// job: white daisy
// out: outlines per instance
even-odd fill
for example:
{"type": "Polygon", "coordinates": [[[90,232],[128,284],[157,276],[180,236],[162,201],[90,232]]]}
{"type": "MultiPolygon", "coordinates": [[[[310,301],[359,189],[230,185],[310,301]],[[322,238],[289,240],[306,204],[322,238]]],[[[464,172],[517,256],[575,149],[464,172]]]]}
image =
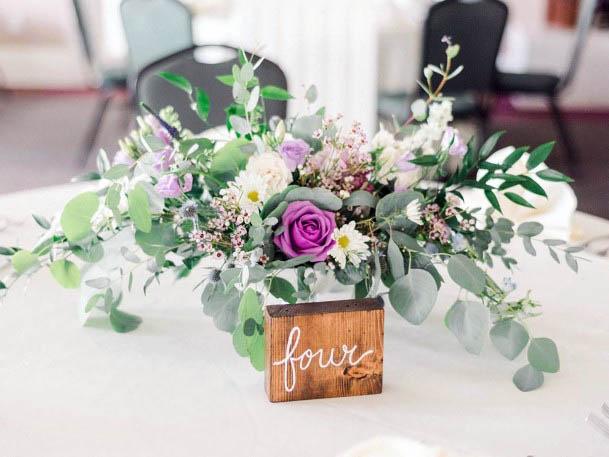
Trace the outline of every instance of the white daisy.
{"type": "Polygon", "coordinates": [[[369,237],[362,235],[359,231],[355,229],[355,222],[353,220],[348,224],[344,225],[339,229],[334,229],[333,238],[336,242],[334,246],[329,253],[336,261],[339,265],[341,269],[345,267],[347,261],[351,262],[354,266],[359,266],[362,260],[366,260],[370,254],[369,246],[366,243],[370,241],[369,237]]]}
{"type": "Polygon", "coordinates": [[[245,171],[241,171],[239,175],[235,179],[234,186],[238,191],[240,208],[249,212],[257,211],[263,204],[267,197],[267,183],[264,177],[245,171]]]}
{"type": "Polygon", "coordinates": [[[407,206],[405,212],[405,216],[411,221],[418,225],[422,225],[421,213],[421,209],[419,200],[415,199],[410,202],[407,206]]]}

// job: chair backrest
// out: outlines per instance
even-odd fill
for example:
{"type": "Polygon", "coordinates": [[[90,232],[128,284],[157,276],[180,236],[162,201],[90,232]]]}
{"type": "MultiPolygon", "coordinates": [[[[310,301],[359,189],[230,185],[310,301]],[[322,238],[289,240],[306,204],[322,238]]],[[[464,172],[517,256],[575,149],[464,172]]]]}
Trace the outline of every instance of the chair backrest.
{"type": "Polygon", "coordinates": [[[430,8],[424,27],[423,52],[422,66],[429,64],[438,64],[444,62],[446,57],[445,52],[446,46],[442,41],[443,36],[450,36],[454,43],[461,45],[461,50],[456,60],[456,64],[465,66],[463,73],[449,82],[444,92],[453,94],[471,91],[482,92],[491,91],[494,83],[496,60],[503,35],[508,14],[508,8],[504,3],[498,0],[445,0],[434,5],[430,8]]]}
{"type": "Polygon", "coordinates": [[[575,75],[587,37],[591,27],[598,2],[597,0],[582,0],[580,3],[576,33],[576,38],[567,71],[562,77],[557,90],[562,90],[571,83],[575,75]]]}
{"type": "MultiPolygon", "coordinates": [[[[136,98],[138,102],[144,102],[156,111],[171,104],[179,114],[183,125],[197,133],[206,127],[191,108],[188,97],[159,77],[158,72],[165,71],[179,74],[190,80],[193,85],[206,91],[210,98],[210,112],[208,118],[208,128],[224,125],[226,116],[224,108],[233,103],[232,88],[218,81],[216,76],[232,74],[232,66],[238,62],[238,49],[229,46],[219,45],[204,45],[192,47],[156,61],[143,69],[138,76],[136,87],[136,98]]],[[[256,74],[260,81],[261,86],[272,85],[287,89],[287,82],[285,74],[277,64],[265,59],[257,69],[256,74]]],[[[280,101],[265,100],[265,109],[268,117],[275,115],[285,118],[287,106],[286,102],[280,101]]],[[[252,55],[246,52],[248,58],[252,55]]],[[[259,58],[254,56],[254,62],[259,58]]]]}
{"type": "Polygon", "coordinates": [[[138,72],[147,65],[161,58],[187,48],[193,46],[192,27],[192,15],[188,8],[177,0],[122,0],[120,8],[122,21],[127,42],[129,59],[129,70],[130,80],[134,80],[138,72]]]}

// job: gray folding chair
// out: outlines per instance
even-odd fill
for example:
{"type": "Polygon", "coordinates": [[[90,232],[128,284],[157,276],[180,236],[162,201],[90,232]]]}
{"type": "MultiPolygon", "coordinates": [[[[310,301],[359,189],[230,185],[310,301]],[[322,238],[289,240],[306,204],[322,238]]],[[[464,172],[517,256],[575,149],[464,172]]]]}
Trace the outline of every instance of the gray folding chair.
{"type": "MultiPolygon", "coordinates": [[[[216,80],[218,75],[232,74],[232,66],[238,62],[238,50],[233,47],[222,45],[195,46],[159,60],[145,67],[137,77],[136,96],[138,102],[144,102],[157,112],[167,105],[172,105],[177,111],[184,126],[195,132],[201,131],[205,128],[198,116],[191,108],[189,98],[157,75],[163,71],[179,74],[190,80],[193,85],[206,91],[210,98],[210,112],[208,116],[208,128],[225,124],[226,115],[224,108],[233,103],[232,88],[216,80]]],[[[272,85],[287,89],[287,81],[284,73],[278,65],[265,59],[255,72],[262,86],[272,85]]],[[[266,100],[264,105],[268,117],[275,115],[285,119],[287,104],[283,101],[266,100]]],[[[248,58],[252,55],[246,52],[248,58]]]]}
{"type": "Polygon", "coordinates": [[[567,156],[571,165],[576,165],[578,160],[576,148],[570,136],[558,103],[558,98],[563,90],[571,83],[575,75],[592,22],[597,4],[597,0],[581,0],[576,37],[570,59],[570,63],[566,71],[563,75],[540,73],[497,73],[496,86],[496,92],[507,95],[516,93],[521,94],[539,95],[547,97],[548,103],[561,140],[567,152],[567,156]]]}

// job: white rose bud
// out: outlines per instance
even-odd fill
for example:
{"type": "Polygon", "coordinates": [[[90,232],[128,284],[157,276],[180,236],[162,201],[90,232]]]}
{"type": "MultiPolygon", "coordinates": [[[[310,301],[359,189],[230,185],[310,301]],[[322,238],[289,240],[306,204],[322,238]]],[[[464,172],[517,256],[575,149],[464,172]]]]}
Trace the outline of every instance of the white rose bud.
{"type": "Polygon", "coordinates": [[[412,114],[415,119],[420,122],[425,120],[427,116],[427,105],[425,101],[420,98],[412,103],[411,108],[412,114]]]}
{"type": "Polygon", "coordinates": [[[282,142],[285,136],[286,130],[285,124],[283,120],[280,120],[277,125],[275,129],[274,135],[277,141],[280,143],[282,142]]]}

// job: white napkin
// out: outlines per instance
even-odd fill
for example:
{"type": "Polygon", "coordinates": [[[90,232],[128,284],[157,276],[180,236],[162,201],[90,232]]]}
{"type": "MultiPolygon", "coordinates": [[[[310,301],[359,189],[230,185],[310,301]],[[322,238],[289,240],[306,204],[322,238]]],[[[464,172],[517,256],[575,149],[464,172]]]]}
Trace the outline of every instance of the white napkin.
{"type": "Polygon", "coordinates": [[[437,447],[430,447],[418,442],[402,437],[394,437],[388,436],[386,437],[376,437],[361,443],[341,454],[337,457],[467,457],[461,454],[456,454],[437,447]]]}
{"type": "MultiPolygon", "coordinates": [[[[547,167],[543,164],[530,172],[526,171],[526,162],[528,158],[527,153],[506,172],[510,174],[527,174],[536,181],[546,190],[548,198],[541,197],[519,187],[515,187],[509,190],[520,195],[532,204],[536,208],[527,208],[517,205],[498,193],[498,198],[503,211],[503,215],[517,224],[527,221],[536,221],[541,223],[545,226],[544,237],[569,239],[571,234],[573,217],[577,206],[577,199],[571,187],[567,183],[551,182],[542,180],[535,175],[536,172],[547,167]]],[[[487,208],[491,205],[486,199],[482,191],[478,189],[468,189],[463,192],[466,206],[471,208],[478,207],[487,208]]],[[[489,157],[488,161],[494,163],[501,163],[515,148],[508,147],[498,151],[489,157]]],[[[485,170],[480,170],[478,176],[484,174],[485,170]]],[[[493,185],[493,179],[488,183],[493,185]]]]}

